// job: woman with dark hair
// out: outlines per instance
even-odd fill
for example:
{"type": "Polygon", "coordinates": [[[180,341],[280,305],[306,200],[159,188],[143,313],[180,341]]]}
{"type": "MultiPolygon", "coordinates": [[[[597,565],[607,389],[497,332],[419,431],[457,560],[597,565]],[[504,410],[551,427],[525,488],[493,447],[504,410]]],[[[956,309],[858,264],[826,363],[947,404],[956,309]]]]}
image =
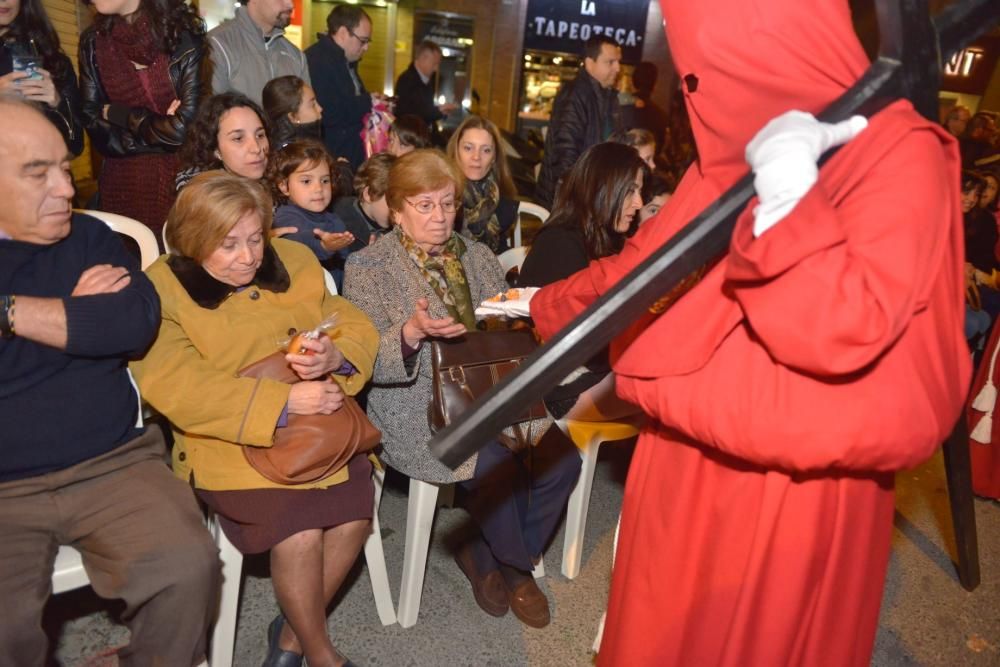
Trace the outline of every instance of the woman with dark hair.
{"type": "Polygon", "coordinates": [[[203,54],[204,23],[195,10],[182,0],[89,0],[96,10],[95,23],[81,35],[79,59],[84,122],[96,150],[106,157],[99,178],[100,208],[142,221],[158,236],[175,196],[174,180],[178,167],[177,153],[184,140],[186,128],[195,115],[201,89],[199,70],[203,54]]]}
{"type": "Polygon", "coordinates": [[[276,151],[298,139],[322,139],[322,109],[311,86],[298,76],[288,75],[273,79],[265,85],[262,95],[263,107],[271,126],[271,138],[276,151]]]}
{"type": "MultiPolygon", "coordinates": [[[[643,204],[641,193],[648,168],[635,149],[620,143],[607,142],[593,146],[585,152],[564,179],[556,195],[552,216],[538,233],[521,269],[518,280],[520,286],[542,287],[563,279],[585,268],[593,260],[617,254],[638,225],[638,213],[643,204]]],[[[555,389],[545,398],[546,406],[554,417],[590,421],[612,420],[636,413],[636,407],[616,397],[606,350],[594,358],[570,380],[555,389]]]]}
{"type": "Polygon", "coordinates": [[[516,192],[500,139],[499,131],[492,122],[482,117],[473,115],[466,118],[456,129],[447,145],[447,154],[460,168],[465,178],[460,217],[460,233],[468,238],[484,243],[497,255],[507,249],[506,233],[516,221],[517,201],[513,199],[516,192]]]}
{"type": "Polygon", "coordinates": [[[270,145],[268,124],[263,109],[244,94],[229,92],[213,96],[202,104],[192,122],[179,156],[181,170],[176,177],[176,189],[181,189],[198,173],[209,170],[222,169],[239,176],[253,180],[261,180],[265,174],[270,145]]]}
{"type": "Polygon", "coordinates": [[[40,108],[59,130],[72,154],[79,155],[83,148],[83,131],[79,120],[80,99],[76,76],[69,59],[61,49],[59,38],[40,0],[1,0],[0,5],[0,94],[15,94],[39,104],[40,108]]]}

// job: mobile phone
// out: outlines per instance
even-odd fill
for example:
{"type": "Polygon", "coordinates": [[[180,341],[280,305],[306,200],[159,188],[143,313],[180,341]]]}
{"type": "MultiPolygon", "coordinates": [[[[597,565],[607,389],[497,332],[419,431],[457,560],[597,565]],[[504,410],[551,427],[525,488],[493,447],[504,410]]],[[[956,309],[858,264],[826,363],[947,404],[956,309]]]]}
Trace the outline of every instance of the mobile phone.
{"type": "Polygon", "coordinates": [[[13,71],[27,73],[29,79],[43,79],[42,75],[40,71],[41,67],[41,61],[39,57],[32,55],[13,55],[12,60],[13,71]]]}

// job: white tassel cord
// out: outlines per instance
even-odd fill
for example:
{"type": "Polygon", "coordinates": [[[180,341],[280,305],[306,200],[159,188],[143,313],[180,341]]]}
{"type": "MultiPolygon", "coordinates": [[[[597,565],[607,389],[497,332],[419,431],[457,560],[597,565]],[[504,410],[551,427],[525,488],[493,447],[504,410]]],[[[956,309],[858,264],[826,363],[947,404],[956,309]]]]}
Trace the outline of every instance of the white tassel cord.
{"type": "Polygon", "coordinates": [[[989,365],[986,383],[975,398],[972,404],[972,408],[978,411],[986,413],[979,421],[970,434],[970,438],[983,444],[989,444],[992,438],[993,414],[997,399],[997,389],[993,382],[994,375],[997,358],[1000,351],[1000,339],[994,346],[989,365]]]}

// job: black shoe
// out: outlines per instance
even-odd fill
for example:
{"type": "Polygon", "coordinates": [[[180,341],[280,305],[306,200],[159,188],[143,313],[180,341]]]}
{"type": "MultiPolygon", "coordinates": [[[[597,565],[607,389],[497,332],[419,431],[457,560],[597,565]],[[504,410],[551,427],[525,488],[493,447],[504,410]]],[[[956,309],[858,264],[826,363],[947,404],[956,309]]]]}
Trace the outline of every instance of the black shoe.
{"type": "Polygon", "coordinates": [[[280,613],[271,623],[268,630],[268,653],[261,667],[303,667],[303,655],[289,651],[282,650],[279,646],[279,641],[282,629],[285,623],[284,615],[280,613]]]}

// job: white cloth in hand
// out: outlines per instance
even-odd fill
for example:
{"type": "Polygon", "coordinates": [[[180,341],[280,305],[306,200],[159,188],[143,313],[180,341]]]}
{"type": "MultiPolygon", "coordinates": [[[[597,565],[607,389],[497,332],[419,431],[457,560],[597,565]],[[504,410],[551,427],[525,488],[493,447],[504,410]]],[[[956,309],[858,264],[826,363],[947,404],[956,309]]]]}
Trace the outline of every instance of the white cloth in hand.
{"type": "Polygon", "coordinates": [[[491,316],[504,316],[511,318],[530,317],[530,301],[540,288],[534,287],[517,288],[519,298],[483,302],[475,309],[475,314],[480,317],[491,316]]]}
{"type": "Polygon", "coordinates": [[[759,236],[787,215],[815,183],[818,177],[817,161],[829,148],[849,142],[867,126],[867,120],[862,116],[855,116],[836,124],[819,122],[812,114],[799,111],[789,111],[773,119],[759,131],[746,147],[746,160],[755,174],[754,185],[760,202],[754,210],[755,220],[753,230],[755,236],[759,236]]]}

